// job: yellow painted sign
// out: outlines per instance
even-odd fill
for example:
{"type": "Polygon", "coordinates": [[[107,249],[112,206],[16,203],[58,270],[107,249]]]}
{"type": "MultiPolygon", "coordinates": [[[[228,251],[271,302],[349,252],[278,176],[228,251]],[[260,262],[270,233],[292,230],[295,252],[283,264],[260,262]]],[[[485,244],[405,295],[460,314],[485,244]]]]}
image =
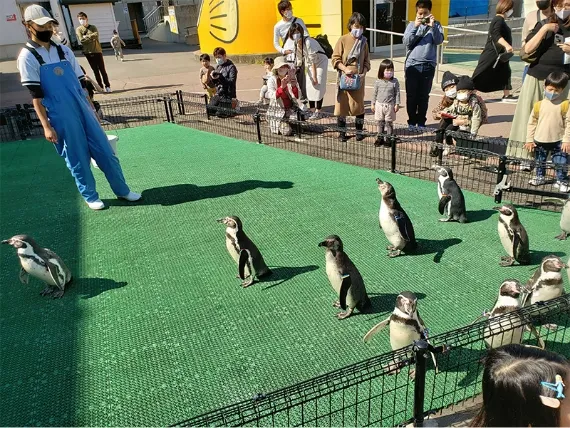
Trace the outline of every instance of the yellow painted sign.
{"type": "Polygon", "coordinates": [[[173,6],[169,6],[168,8],[169,16],[169,20],[170,30],[172,33],[179,34],[176,17],[175,12],[175,7],[173,6]]]}

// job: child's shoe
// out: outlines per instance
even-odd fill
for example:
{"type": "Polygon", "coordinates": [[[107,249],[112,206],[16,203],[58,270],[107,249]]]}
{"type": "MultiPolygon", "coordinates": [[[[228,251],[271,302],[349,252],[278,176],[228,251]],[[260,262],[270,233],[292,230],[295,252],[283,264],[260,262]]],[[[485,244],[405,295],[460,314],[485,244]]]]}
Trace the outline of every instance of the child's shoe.
{"type": "Polygon", "coordinates": [[[570,187],[569,183],[558,180],[554,185],[554,187],[559,189],[559,191],[565,193],[569,193],[570,191],[570,187]]]}
{"type": "Polygon", "coordinates": [[[538,176],[536,177],[535,177],[530,180],[529,179],[529,184],[533,186],[541,186],[545,184],[546,182],[546,180],[544,176],[538,176]]]}

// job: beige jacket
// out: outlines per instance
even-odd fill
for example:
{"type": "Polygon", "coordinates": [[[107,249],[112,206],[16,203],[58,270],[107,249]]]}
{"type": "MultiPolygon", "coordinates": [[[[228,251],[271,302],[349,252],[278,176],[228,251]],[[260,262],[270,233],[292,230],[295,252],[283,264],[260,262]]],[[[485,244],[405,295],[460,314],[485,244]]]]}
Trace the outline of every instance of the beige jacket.
{"type": "Polygon", "coordinates": [[[568,113],[563,118],[561,104],[565,99],[561,97],[552,101],[544,98],[540,103],[538,114],[535,114],[534,107],[530,115],[527,128],[527,138],[526,142],[549,143],[553,143],[561,141],[564,143],[570,143],[570,122],[568,113]]]}

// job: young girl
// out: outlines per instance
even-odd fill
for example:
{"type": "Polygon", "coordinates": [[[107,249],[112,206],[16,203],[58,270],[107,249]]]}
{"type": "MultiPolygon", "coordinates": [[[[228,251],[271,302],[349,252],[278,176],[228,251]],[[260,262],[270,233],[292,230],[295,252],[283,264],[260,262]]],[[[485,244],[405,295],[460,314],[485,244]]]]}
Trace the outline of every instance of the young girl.
{"type": "Polygon", "coordinates": [[[262,105],[268,103],[269,99],[267,95],[267,82],[272,75],[273,75],[272,70],[274,63],[274,59],[270,57],[266,57],[263,64],[265,72],[265,75],[262,77],[263,81],[263,85],[260,91],[260,97],[258,103],[262,105]]]}
{"type": "Polygon", "coordinates": [[[383,136],[388,135],[393,135],[393,124],[396,114],[400,107],[400,89],[398,80],[394,76],[394,65],[389,59],[385,59],[380,64],[378,72],[378,77],[375,83],[373,96],[371,104],[371,109],[375,114],[375,118],[378,122],[379,129],[379,133],[374,145],[377,146],[383,145],[390,146],[389,141],[383,136]]]}
{"type": "Polygon", "coordinates": [[[570,383],[570,366],[568,361],[560,355],[533,347],[512,344],[490,350],[485,358],[482,382],[483,405],[469,426],[477,427],[570,427],[570,398],[563,388],[570,383]]]}

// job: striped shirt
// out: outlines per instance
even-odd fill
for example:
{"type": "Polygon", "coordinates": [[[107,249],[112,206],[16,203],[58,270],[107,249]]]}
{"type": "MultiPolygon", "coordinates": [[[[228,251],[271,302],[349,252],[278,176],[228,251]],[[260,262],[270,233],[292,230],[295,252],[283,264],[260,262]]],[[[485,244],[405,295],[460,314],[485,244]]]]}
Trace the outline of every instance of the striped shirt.
{"type": "Polygon", "coordinates": [[[372,101],[373,106],[377,102],[383,104],[400,105],[400,88],[398,80],[394,76],[391,80],[382,79],[378,79],[375,81],[374,90],[372,101]]]}

